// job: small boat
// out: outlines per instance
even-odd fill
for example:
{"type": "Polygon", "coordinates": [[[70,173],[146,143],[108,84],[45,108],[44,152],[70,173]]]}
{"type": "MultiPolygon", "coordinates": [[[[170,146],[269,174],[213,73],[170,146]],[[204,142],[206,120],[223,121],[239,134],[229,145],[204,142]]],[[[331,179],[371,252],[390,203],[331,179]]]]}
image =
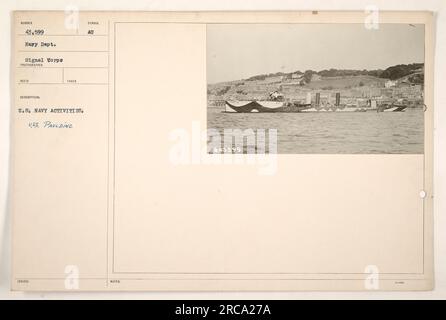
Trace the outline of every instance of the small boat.
{"type": "Polygon", "coordinates": [[[407,107],[406,105],[391,104],[389,105],[383,105],[378,108],[377,112],[404,112],[407,107]]]}
{"type": "Polygon", "coordinates": [[[401,112],[406,111],[404,110],[408,107],[404,105],[395,105],[395,104],[389,108],[384,110],[384,112],[401,112]]]}

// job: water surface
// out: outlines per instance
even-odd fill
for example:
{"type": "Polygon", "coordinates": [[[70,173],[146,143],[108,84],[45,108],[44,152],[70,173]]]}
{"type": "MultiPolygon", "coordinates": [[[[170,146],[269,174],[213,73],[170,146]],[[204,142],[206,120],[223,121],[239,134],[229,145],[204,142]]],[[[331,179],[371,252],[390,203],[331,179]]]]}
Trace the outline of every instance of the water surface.
{"type": "Polygon", "coordinates": [[[223,129],[278,129],[278,153],[286,153],[303,154],[307,153],[326,154],[334,154],[338,153],[351,154],[387,153],[394,154],[418,154],[424,152],[424,114],[422,109],[408,109],[404,112],[330,112],[308,113],[225,113],[223,107],[208,107],[207,116],[207,128],[214,128],[222,132],[223,129]]]}

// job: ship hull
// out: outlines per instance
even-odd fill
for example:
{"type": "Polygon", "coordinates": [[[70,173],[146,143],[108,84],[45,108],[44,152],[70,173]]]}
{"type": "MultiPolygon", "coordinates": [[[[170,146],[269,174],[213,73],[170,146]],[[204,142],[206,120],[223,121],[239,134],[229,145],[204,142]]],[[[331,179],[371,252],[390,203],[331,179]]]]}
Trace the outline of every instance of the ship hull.
{"type": "Polygon", "coordinates": [[[306,109],[311,108],[311,104],[287,104],[282,102],[268,101],[259,101],[239,102],[235,102],[225,101],[225,112],[246,113],[294,113],[301,112],[306,109]]]}
{"type": "Polygon", "coordinates": [[[406,105],[390,105],[372,108],[341,106],[334,106],[317,108],[309,104],[286,103],[282,102],[270,101],[225,101],[225,112],[234,113],[289,113],[334,112],[402,112],[406,109],[406,105]]]}

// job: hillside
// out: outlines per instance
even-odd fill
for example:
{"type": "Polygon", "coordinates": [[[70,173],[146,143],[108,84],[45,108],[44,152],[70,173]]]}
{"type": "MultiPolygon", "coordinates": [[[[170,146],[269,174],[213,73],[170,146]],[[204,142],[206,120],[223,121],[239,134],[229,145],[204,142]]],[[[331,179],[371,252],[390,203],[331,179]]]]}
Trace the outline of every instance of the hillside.
{"type": "Polygon", "coordinates": [[[320,92],[322,97],[330,99],[336,92],[340,92],[346,103],[357,98],[375,97],[394,98],[401,98],[415,100],[422,100],[422,84],[424,80],[423,64],[394,65],[384,70],[341,70],[333,69],[316,72],[309,70],[302,72],[263,74],[250,77],[245,79],[208,85],[208,100],[212,101],[234,99],[240,100],[267,99],[270,92],[275,91],[282,92],[286,100],[303,100],[310,93],[320,92]]]}
{"type": "Polygon", "coordinates": [[[269,77],[282,76],[285,78],[291,78],[293,74],[302,75],[306,80],[310,80],[312,75],[316,74],[323,77],[335,77],[358,76],[371,76],[386,79],[395,80],[413,73],[422,71],[424,67],[424,63],[414,63],[410,64],[403,64],[391,66],[384,70],[380,69],[373,70],[337,69],[326,69],[319,71],[307,70],[303,72],[300,70],[288,73],[280,72],[276,73],[256,75],[243,80],[251,81],[249,80],[263,80],[269,77]]]}

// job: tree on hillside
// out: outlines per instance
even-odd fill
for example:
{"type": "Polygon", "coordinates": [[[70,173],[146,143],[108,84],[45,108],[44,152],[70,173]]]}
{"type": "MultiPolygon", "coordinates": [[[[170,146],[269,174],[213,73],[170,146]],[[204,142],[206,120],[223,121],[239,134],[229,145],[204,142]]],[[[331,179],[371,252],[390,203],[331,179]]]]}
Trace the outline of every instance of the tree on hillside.
{"type": "Polygon", "coordinates": [[[231,87],[229,86],[224,86],[224,87],[218,90],[217,89],[216,95],[220,96],[225,94],[229,91],[231,87]]]}
{"type": "Polygon", "coordinates": [[[423,84],[424,82],[424,74],[420,73],[419,73],[412,75],[408,77],[408,79],[411,83],[418,84],[423,84]]]}
{"type": "Polygon", "coordinates": [[[413,64],[407,64],[409,65],[402,64],[393,66],[386,69],[382,72],[380,76],[381,78],[385,78],[393,80],[406,76],[420,69],[425,65],[421,63],[415,63],[413,64]]]}
{"type": "Polygon", "coordinates": [[[307,70],[305,71],[303,76],[304,80],[307,84],[311,82],[312,74],[313,76],[314,71],[310,70],[307,70]]]}

